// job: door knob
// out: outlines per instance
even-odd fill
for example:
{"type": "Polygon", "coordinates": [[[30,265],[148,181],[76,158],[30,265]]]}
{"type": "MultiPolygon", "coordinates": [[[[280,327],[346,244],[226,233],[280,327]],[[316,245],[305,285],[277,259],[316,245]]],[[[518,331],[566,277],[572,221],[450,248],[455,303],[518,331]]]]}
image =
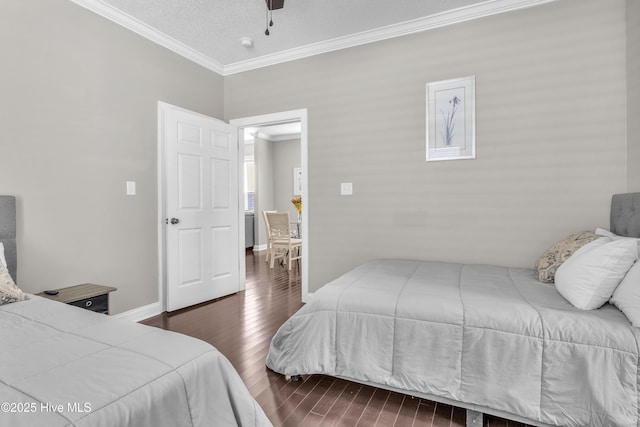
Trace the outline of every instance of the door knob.
{"type": "Polygon", "coordinates": [[[177,218],[171,218],[170,223],[174,225],[179,223],[181,221],[177,218]]]}

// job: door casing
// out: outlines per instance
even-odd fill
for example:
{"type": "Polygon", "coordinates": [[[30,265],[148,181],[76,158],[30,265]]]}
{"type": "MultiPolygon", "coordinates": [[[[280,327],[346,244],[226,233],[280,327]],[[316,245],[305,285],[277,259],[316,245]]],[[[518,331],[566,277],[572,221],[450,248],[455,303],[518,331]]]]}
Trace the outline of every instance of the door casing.
{"type": "MultiPolygon", "coordinates": [[[[303,171],[302,180],[302,197],[304,206],[309,206],[308,180],[308,129],[307,108],[234,119],[229,121],[230,124],[237,126],[238,130],[239,162],[244,162],[244,144],[241,140],[243,136],[242,128],[249,127],[258,127],[262,126],[295,121],[300,121],[301,125],[301,167],[303,171]]],[[[302,247],[303,261],[301,264],[301,286],[302,302],[307,303],[311,297],[308,291],[309,263],[310,258],[309,247],[309,209],[302,208],[302,247]]],[[[240,263],[240,278],[243,288],[246,282],[246,267],[245,258],[241,256],[240,263]]],[[[241,195],[244,187],[244,178],[242,173],[240,173],[239,182],[239,191],[241,195]]],[[[241,242],[243,248],[244,246],[244,228],[240,226],[241,242]]],[[[244,221],[244,213],[242,210],[240,220],[244,221]]],[[[242,165],[239,165],[239,171],[242,171],[242,165]]]]}

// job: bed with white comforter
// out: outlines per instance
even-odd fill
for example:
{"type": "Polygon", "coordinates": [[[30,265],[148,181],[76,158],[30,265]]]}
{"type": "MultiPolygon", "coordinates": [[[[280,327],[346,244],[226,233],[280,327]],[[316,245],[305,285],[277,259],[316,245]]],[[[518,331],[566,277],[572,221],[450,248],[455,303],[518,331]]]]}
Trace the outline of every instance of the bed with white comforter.
{"type": "Polygon", "coordinates": [[[23,427],[138,427],[271,426],[269,420],[254,399],[229,361],[211,345],[195,338],[115,318],[33,295],[26,297],[14,283],[17,273],[16,226],[16,201],[14,196],[0,196],[0,426],[23,427]]]}
{"type": "Polygon", "coordinates": [[[0,402],[0,425],[13,427],[100,426],[129,427],[192,426],[267,426],[271,425],[229,361],[211,345],[188,336],[134,323],[31,295],[29,300],[0,305],[0,402]]]}
{"type": "MultiPolygon", "coordinates": [[[[536,270],[531,269],[394,259],[379,259],[365,263],[317,290],[312,300],[287,321],[274,336],[266,362],[269,368],[284,375],[326,374],[434,400],[535,425],[582,426],[639,426],[639,353],[640,332],[619,309],[608,303],[596,310],[582,310],[575,307],[562,296],[554,285],[539,282],[536,270]]],[[[624,230],[639,237],[640,194],[635,194],[634,230],[624,230]]]]}

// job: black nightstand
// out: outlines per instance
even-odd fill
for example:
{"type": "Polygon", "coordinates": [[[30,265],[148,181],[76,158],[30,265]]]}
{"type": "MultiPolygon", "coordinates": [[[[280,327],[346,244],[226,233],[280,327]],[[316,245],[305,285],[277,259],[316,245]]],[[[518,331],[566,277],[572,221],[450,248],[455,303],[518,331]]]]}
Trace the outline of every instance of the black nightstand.
{"type": "Polygon", "coordinates": [[[109,314],[109,293],[116,290],[118,288],[88,283],[59,289],[56,290],[60,293],[53,295],[48,295],[43,292],[36,294],[42,297],[83,308],[100,313],[109,314]]]}

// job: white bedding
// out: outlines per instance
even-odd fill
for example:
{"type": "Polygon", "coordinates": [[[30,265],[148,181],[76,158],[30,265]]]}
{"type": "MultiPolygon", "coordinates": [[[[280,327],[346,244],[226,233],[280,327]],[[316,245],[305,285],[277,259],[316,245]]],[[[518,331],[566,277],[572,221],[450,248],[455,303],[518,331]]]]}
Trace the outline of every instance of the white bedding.
{"type": "Polygon", "coordinates": [[[360,266],[318,290],[312,300],[287,321],[274,336],[266,362],[272,370],[287,375],[326,374],[451,402],[459,402],[461,406],[540,425],[585,426],[640,426],[639,409],[638,374],[640,333],[619,310],[607,303],[602,309],[587,312],[577,309],[564,299],[553,286],[539,283],[535,270],[404,260],[375,260],[360,266]]]}
{"type": "Polygon", "coordinates": [[[267,426],[271,424],[228,360],[211,345],[191,337],[117,319],[31,295],[29,300],[0,306],[0,426],[50,427],[63,426],[166,427],[189,426],[267,426]]]}

